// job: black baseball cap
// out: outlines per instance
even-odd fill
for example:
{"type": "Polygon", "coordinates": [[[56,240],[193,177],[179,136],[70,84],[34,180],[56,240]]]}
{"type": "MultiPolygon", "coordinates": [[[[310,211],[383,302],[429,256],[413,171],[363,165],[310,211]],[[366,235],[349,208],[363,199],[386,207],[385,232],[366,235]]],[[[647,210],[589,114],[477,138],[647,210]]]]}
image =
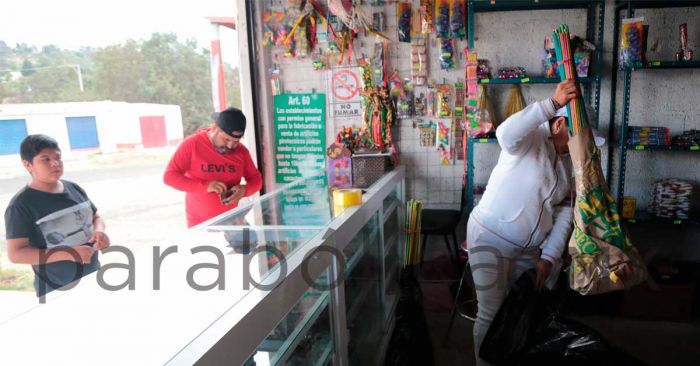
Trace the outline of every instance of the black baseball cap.
{"type": "Polygon", "coordinates": [[[220,112],[214,112],[211,116],[219,128],[227,134],[236,138],[240,138],[244,135],[246,127],[246,120],[245,116],[241,110],[234,107],[230,107],[220,112]]]}

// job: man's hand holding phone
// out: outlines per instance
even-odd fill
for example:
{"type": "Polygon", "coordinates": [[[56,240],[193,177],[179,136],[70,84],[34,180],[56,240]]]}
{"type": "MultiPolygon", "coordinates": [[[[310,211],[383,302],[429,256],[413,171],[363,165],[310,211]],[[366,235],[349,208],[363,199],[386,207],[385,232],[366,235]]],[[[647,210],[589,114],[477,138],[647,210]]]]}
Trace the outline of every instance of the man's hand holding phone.
{"type": "Polygon", "coordinates": [[[245,195],[245,185],[236,185],[225,191],[220,193],[220,197],[222,204],[227,205],[240,201],[245,195]]]}

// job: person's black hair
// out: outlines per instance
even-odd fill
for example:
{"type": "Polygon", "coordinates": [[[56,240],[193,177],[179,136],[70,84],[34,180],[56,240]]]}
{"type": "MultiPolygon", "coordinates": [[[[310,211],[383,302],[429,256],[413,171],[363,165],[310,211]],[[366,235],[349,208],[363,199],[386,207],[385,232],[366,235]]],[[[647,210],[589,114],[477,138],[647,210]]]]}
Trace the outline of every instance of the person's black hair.
{"type": "Polygon", "coordinates": [[[562,116],[557,116],[552,118],[548,121],[550,126],[560,117],[564,117],[566,125],[568,126],[569,122],[569,121],[568,117],[562,116]]]}
{"type": "Polygon", "coordinates": [[[32,134],[34,135],[29,135],[21,142],[20,149],[20,155],[21,159],[29,162],[33,162],[33,158],[37,155],[43,150],[47,148],[60,151],[57,141],[51,137],[41,134],[32,134]]]}

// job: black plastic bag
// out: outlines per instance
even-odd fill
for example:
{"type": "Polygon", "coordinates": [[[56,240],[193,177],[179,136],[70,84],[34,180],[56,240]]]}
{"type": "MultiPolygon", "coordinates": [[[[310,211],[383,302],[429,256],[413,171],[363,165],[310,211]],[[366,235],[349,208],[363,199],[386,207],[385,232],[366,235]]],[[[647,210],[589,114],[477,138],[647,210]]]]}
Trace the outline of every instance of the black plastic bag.
{"type": "Polygon", "coordinates": [[[552,312],[551,305],[535,288],[534,280],[535,272],[531,270],[524,273],[511,288],[507,296],[491,324],[479,351],[480,358],[497,365],[515,365],[519,356],[525,352],[527,347],[527,341],[533,339],[538,324],[542,324],[546,316],[552,312]]]}
{"type": "Polygon", "coordinates": [[[400,281],[400,295],[395,314],[396,319],[395,326],[388,348],[385,360],[385,366],[430,366],[434,365],[433,351],[424,311],[421,304],[422,295],[420,285],[414,276],[414,266],[408,266],[402,270],[400,281]]]}
{"type": "Polygon", "coordinates": [[[545,290],[538,291],[535,287],[536,272],[531,270],[524,273],[513,286],[494,319],[481,346],[479,357],[496,365],[515,365],[520,366],[533,365],[584,365],[588,366],[597,365],[645,365],[642,362],[612,347],[598,332],[587,326],[559,315],[559,308],[563,299],[562,293],[545,290]]]}

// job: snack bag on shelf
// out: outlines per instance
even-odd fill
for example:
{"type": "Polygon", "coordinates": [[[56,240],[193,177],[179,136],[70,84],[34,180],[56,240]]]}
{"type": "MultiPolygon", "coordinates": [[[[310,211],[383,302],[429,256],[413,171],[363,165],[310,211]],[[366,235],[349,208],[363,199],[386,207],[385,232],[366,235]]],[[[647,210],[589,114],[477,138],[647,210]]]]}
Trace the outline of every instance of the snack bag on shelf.
{"type": "Polygon", "coordinates": [[[636,18],[622,19],[622,26],[620,30],[620,38],[619,61],[620,69],[624,69],[627,67],[632,67],[639,63],[643,62],[645,56],[646,46],[646,30],[647,26],[644,17],[640,17],[636,18]]]}

